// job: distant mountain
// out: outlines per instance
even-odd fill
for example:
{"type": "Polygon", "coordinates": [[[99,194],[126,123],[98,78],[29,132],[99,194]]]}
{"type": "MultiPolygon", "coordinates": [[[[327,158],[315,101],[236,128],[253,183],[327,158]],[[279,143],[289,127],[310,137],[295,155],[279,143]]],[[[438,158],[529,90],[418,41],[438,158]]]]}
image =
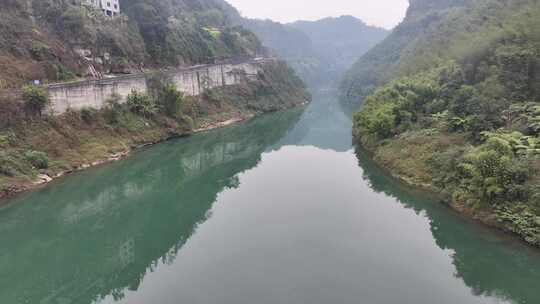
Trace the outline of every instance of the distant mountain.
{"type": "Polygon", "coordinates": [[[344,16],[336,18],[327,18],[316,21],[297,21],[288,25],[303,32],[310,38],[313,44],[315,54],[322,59],[324,63],[329,63],[333,69],[342,72],[349,68],[362,55],[386,37],[388,31],[382,28],[374,27],[366,25],[363,21],[351,16],[344,16]]]}
{"type": "Polygon", "coordinates": [[[335,18],[327,18],[316,21],[299,21],[287,24],[283,24],[267,20],[246,19],[242,24],[255,33],[261,40],[273,53],[286,59],[297,71],[305,81],[312,85],[322,85],[335,86],[345,71],[363,54],[387,36],[388,31],[384,29],[366,25],[363,21],[351,16],[343,16],[335,18]]]}
{"type": "Polygon", "coordinates": [[[263,44],[267,47],[276,55],[280,55],[285,58],[297,58],[313,52],[313,43],[310,37],[305,33],[300,30],[294,28],[280,23],[269,20],[246,19],[243,21],[245,26],[255,33],[259,38],[263,40],[263,44]]]}

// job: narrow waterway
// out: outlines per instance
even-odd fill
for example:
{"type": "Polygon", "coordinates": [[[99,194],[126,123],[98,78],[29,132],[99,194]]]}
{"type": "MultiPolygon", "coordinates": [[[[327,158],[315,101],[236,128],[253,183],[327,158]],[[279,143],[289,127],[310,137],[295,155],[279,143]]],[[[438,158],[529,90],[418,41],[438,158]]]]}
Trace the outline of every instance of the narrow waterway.
{"type": "Polygon", "coordinates": [[[0,210],[0,303],[81,304],[125,303],[194,304],[399,304],[540,303],[540,253],[517,241],[464,219],[429,197],[406,188],[387,176],[360,151],[356,154],[351,144],[351,119],[339,106],[332,92],[318,94],[307,108],[266,115],[238,125],[160,144],[141,151],[123,161],[86,171],[55,182],[47,188],[20,196],[0,210]]]}

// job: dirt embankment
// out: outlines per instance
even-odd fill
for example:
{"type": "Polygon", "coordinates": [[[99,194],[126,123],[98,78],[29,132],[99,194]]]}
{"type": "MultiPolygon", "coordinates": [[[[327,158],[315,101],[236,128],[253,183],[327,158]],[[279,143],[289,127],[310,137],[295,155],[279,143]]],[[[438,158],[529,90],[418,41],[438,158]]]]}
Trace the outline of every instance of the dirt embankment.
{"type": "Polygon", "coordinates": [[[112,162],[121,160],[127,157],[133,152],[141,148],[156,144],[170,139],[202,132],[209,131],[214,129],[221,128],[250,119],[256,116],[256,113],[239,111],[223,115],[215,116],[206,118],[197,128],[192,131],[187,131],[183,133],[173,132],[167,132],[157,139],[137,143],[125,148],[126,149],[112,153],[107,153],[91,162],[78,164],[69,169],[57,171],[53,174],[41,173],[37,175],[35,179],[31,181],[27,180],[23,180],[11,183],[0,190],[0,205],[8,203],[8,199],[22,192],[41,187],[57,179],[73,173],[112,162]]]}

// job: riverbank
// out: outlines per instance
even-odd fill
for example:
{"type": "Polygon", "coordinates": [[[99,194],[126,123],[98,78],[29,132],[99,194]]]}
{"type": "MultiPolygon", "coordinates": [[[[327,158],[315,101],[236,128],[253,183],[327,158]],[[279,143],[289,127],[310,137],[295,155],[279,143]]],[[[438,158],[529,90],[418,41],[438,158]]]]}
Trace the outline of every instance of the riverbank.
{"type": "MultiPolygon", "coordinates": [[[[524,215],[509,209],[491,207],[486,205],[470,204],[466,201],[460,200],[460,196],[444,190],[435,183],[436,177],[431,174],[430,165],[433,154],[426,151],[439,151],[438,154],[442,154],[449,146],[463,145],[461,136],[449,137],[442,141],[432,137],[426,137],[418,138],[411,135],[395,138],[376,145],[355,137],[355,144],[370,157],[373,162],[388,174],[405,185],[431,194],[436,197],[439,201],[465,217],[472,219],[486,226],[514,236],[534,247],[540,247],[539,236],[535,236],[535,227],[525,223],[525,227],[517,225],[515,220],[524,215]]],[[[539,217],[530,219],[532,223],[540,225],[539,217]]],[[[529,217],[535,217],[531,213],[529,217]]]]}
{"type": "Polygon", "coordinates": [[[76,164],[72,168],[51,173],[42,172],[36,175],[35,179],[30,181],[16,182],[7,185],[0,192],[0,206],[8,203],[9,199],[23,192],[36,189],[42,187],[59,178],[90,168],[108,164],[109,163],[121,160],[129,156],[133,152],[141,148],[157,144],[170,139],[187,136],[228,126],[248,120],[263,113],[238,112],[236,113],[229,113],[208,117],[201,123],[200,127],[191,131],[178,132],[164,132],[156,139],[129,144],[121,143],[121,146],[126,146],[125,150],[114,152],[109,152],[105,155],[96,155],[92,162],[76,164]]]}
{"type": "Polygon", "coordinates": [[[255,79],[247,79],[239,84],[209,89],[197,96],[184,96],[175,115],[170,115],[156,104],[150,104],[150,111],[141,111],[126,104],[112,103],[103,109],[84,108],[80,110],[69,110],[60,115],[29,115],[25,112],[21,102],[0,99],[0,199],[5,199],[23,191],[49,183],[53,179],[74,172],[123,158],[132,150],[169,139],[225,126],[247,119],[259,114],[287,109],[303,105],[311,99],[300,79],[284,63],[275,62],[270,64],[265,64],[255,79]]]}

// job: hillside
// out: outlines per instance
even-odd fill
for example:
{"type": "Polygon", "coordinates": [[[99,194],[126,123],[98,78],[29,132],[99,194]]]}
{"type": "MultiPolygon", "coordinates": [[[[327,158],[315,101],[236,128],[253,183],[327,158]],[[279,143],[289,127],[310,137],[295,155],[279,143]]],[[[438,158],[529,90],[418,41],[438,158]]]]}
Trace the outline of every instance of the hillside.
{"type": "Polygon", "coordinates": [[[107,17],[102,12],[87,5],[82,5],[80,0],[10,0],[1,2],[0,21],[0,88],[15,87],[26,81],[34,79],[52,82],[69,80],[78,77],[94,76],[107,73],[129,73],[148,68],[157,68],[172,65],[183,65],[209,62],[222,57],[253,56],[262,49],[257,38],[250,32],[237,26],[240,16],[235,9],[222,0],[120,0],[121,15],[114,18],[107,17]]]}
{"type": "Polygon", "coordinates": [[[476,1],[413,1],[404,22],[380,45],[361,59],[352,70],[344,86],[346,95],[353,100],[358,100],[372,92],[365,100],[362,110],[354,117],[354,134],[358,142],[373,153],[376,161],[409,183],[437,192],[455,208],[487,223],[518,234],[528,243],[540,245],[540,21],[540,4],[536,1],[519,0],[513,1],[482,0],[476,1]]]}
{"type": "MultiPolygon", "coordinates": [[[[459,11],[467,10],[473,1],[469,0],[438,0],[432,1],[412,0],[404,20],[379,44],[370,50],[356,62],[346,75],[341,85],[342,96],[344,101],[357,104],[368,95],[379,85],[387,82],[393,78],[415,72],[427,67],[440,57],[445,56],[450,53],[449,49],[455,40],[447,34],[462,35],[465,24],[457,22],[452,22],[452,16],[460,15],[459,11]],[[431,53],[429,47],[436,48],[431,53]]],[[[473,28],[467,28],[468,32],[473,28]]]]}
{"type": "Polygon", "coordinates": [[[222,0],[120,0],[121,15],[111,18],[98,9],[75,0],[3,0],[0,6],[0,199],[71,172],[121,158],[134,148],[158,142],[176,136],[187,136],[194,132],[218,127],[249,118],[255,115],[304,105],[310,98],[302,81],[286,63],[276,60],[247,60],[265,52],[255,34],[239,26],[241,18],[235,9],[222,0]],[[53,86],[26,85],[32,80],[39,80],[44,84],[71,81],[53,86]],[[143,71],[148,73],[111,78],[111,74],[131,74],[143,71]],[[94,81],[75,81],[89,78],[99,78],[94,81]],[[239,62],[227,67],[225,62],[239,62]],[[211,74],[212,68],[221,72],[211,74]]]}
{"type": "Polygon", "coordinates": [[[267,20],[245,20],[244,25],[255,33],[261,39],[262,43],[279,56],[285,59],[291,64],[304,80],[313,86],[318,86],[322,85],[331,86],[337,85],[345,71],[364,53],[383,39],[389,32],[383,29],[366,25],[363,21],[351,16],[343,16],[336,18],[327,18],[316,21],[299,21],[288,24],[282,24],[267,20]]]}

